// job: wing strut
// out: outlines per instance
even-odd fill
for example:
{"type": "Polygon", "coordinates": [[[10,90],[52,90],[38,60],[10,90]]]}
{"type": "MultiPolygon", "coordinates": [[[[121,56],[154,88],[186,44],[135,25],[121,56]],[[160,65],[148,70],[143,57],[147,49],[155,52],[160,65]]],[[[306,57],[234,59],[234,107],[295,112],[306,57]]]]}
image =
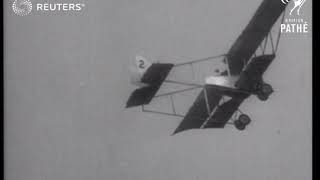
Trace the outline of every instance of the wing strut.
{"type": "MultiPolygon", "coordinates": [[[[281,31],[280,29],[278,32],[276,47],[276,49],[275,54],[277,52],[279,43],[280,43],[281,31]]],[[[281,24],[283,24],[285,17],[285,15],[286,9],[285,9],[282,15],[281,24]]]]}

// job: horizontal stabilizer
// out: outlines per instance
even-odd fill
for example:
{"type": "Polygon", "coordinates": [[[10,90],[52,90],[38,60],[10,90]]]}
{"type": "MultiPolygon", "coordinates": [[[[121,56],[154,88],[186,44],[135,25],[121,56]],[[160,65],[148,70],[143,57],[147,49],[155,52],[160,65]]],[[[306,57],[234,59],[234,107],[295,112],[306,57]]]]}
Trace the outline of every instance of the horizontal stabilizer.
{"type": "Polygon", "coordinates": [[[155,63],[157,64],[152,64],[150,68],[146,71],[141,80],[141,82],[146,84],[157,85],[163,83],[163,82],[171,70],[174,65],[172,64],[166,63],[168,64],[155,63]]]}
{"type": "Polygon", "coordinates": [[[156,64],[152,64],[148,69],[143,76],[141,80],[141,82],[147,85],[146,87],[143,87],[135,90],[131,95],[127,102],[126,106],[127,108],[135,106],[141,106],[139,105],[149,104],[154,96],[155,96],[157,92],[168,75],[173,66],[173,64],[162,64],[158,63],[156,64]]]}
{"type": "Polygon", "coordinates": [[[135,90],[131,95],[128,101],[127,102],[126,108],[132,107],[134,106],[138,106],[146,104],[149,104],[153,97],[154,97],[160,86],[148,86],[146,87],[140,88],[135,90]]]}

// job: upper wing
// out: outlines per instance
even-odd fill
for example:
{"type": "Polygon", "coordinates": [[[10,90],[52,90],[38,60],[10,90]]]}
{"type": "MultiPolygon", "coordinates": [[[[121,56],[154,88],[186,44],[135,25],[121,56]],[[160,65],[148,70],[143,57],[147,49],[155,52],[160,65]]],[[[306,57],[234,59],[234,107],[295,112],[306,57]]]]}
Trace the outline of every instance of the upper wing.
{"type": "Polygon", "coordinates": [[[279,0],[264,0],[249,23],[238,38],[229,51],[227,55],[230,72],[231,75],[235,75],[240,74],[245,64],[250,58],[256,50],[263,40],[268,34],[274,24],[285,9],[286,5],[279,0]]]}
{"type": "Polygon", "coordinates": [[[255,84],[261,81],[262,76],[275,57],[275,55],[273,54],[271,55],[265,55],[254,57],[246,67],[244,71],[242,71],[239,79],[236,84],[236,85],[239,89],[248,90],[254,89],[255,84]]]}

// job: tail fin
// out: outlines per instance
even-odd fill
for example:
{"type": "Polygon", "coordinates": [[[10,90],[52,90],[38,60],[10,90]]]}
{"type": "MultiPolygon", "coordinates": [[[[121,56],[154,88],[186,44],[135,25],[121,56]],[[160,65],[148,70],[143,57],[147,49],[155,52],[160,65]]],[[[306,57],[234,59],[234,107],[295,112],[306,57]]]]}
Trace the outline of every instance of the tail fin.
{"type": "Polygon", "coordinates": [[[150,62],[145,58],[141,56],[136,56],[135,60],[135,64],[137,69],[139,73],[144,74],[147,69],[153,64],[150,62]]]}
{"type": "Polygon", "coordinates": [[[140,87],[146,86],[147,85],[143,83],[142,84],[141,79],[147,70],[153,64],[150,62],[145,58],[141,56],[136,56],[134,65],[130,67],[130,79],[131,83],[140,87]]]}

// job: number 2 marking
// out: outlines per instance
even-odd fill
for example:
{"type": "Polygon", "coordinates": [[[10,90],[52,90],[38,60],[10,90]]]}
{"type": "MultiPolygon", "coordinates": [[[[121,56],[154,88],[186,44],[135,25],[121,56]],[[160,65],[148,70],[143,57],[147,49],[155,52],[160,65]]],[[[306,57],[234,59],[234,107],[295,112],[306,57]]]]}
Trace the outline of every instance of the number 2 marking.
{"type": "Polygon", "coordinates": [[[142,69],[146,68],[145,67],[144,64],[145,64],[143,60],[139,60],[139,66],[138,67],[142,69]]]}

